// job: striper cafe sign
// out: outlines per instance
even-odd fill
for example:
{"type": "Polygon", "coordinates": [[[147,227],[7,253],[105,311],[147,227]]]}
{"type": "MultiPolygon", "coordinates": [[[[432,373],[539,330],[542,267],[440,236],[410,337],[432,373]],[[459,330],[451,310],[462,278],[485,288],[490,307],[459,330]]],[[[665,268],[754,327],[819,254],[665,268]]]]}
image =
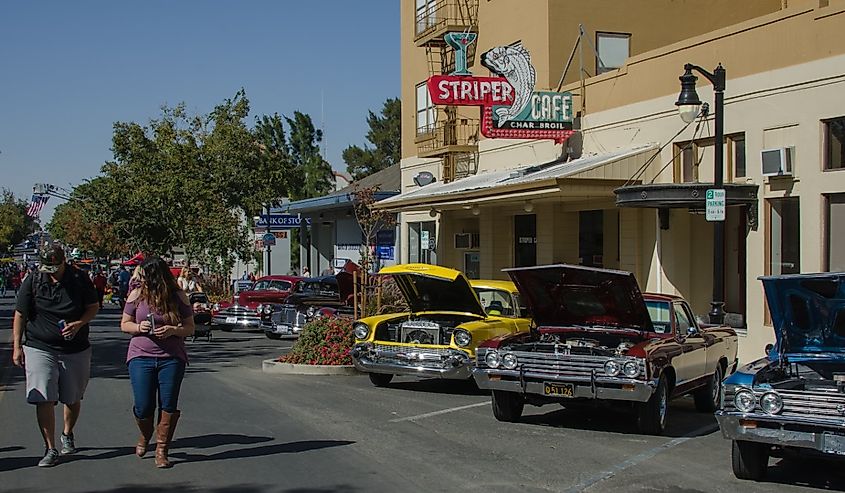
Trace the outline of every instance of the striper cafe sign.
{"type": "Polygon", "coordinates": [[[482,111],[481,126],[482,134],[489,138],[551,139],[560,144],[572,135],[572,95],[568,92],[535,91],[536,73],[527,50],[520,44],[496,47],[481,55],[481,63],[498,77],[475,77],[467,68],[467,48],[477,39],[474,33],[453,32],[445,35],[446,42],[455,49],[455,71],[448,75],[435,75],[428,79],[427,86],[433,105],[480,106],[482,111]]]}

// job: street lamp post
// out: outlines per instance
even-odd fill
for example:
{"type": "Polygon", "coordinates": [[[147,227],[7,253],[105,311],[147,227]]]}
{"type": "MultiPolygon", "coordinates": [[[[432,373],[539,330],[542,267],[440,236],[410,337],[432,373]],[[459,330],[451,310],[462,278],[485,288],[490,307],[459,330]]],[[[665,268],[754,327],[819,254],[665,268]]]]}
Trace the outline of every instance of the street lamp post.
{"type": "MultiPolygon", "coordinates": [[[[266,252],[267,256],[266,263],[266,275],[271,275],[271,244],[269,241],[265,241],[266,245],[266,252]]],[[[269,205],[266,208],[266,233],[271,235],[271,209],[269,205]]]]}
{"type": "MultiPolygon", "coordinates": [[[[695,89],[697,77],[692,73],[693,69],[712,83],[715,96],[714,106],[715,134],[714,165],[714,188],[719,189],[723,187],[724,155],[723,149],[724,141],[724,93],[726,81],[726,72],[720,63],[712,73],[700,67],[692,64],[684,64],[685,73],[680,77],[681,87],[681,92],[676,103],[681,117],[685,122],[690,123],[698,116],[701,103],[695,89]]],[[[724,305],[724,294],[725,290],[724,267],[725,262],[724,255],[724,220],[714,222],[714,244],[713,289],[712,293],[711,310],[709,314],[710,322],[714,324],[722,324],[725,316],[724,305]]]]}

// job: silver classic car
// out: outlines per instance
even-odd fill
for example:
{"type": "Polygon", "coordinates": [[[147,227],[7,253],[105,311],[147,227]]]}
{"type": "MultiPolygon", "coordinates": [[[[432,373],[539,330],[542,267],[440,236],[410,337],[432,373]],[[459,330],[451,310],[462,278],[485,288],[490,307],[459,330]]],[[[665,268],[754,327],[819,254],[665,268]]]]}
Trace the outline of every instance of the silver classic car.
{"type": "Polygon", "coordinates": [[[781,457],[788,453],[817,454],[835,458],[845,456],[845,273],[822,273],[761,277],[776,337],[776,343],[766,357],[745,365],[725,381],[721,409],[715,413],[723,435],[732,441],[732,467],[736,478],[758,480],[765,478],[769,457],[781,457]]]}

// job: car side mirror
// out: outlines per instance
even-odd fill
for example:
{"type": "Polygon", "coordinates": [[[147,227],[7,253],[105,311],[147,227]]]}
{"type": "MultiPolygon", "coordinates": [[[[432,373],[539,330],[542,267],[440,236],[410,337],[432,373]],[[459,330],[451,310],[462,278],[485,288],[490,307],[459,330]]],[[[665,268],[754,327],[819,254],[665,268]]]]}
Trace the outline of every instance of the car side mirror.
{"type": "Polygon", "coordinates": [[[774,347],[774,345],[770,343],[766,345],[764,351],[767,356],[770,352],[771,352],[774,347]]]}

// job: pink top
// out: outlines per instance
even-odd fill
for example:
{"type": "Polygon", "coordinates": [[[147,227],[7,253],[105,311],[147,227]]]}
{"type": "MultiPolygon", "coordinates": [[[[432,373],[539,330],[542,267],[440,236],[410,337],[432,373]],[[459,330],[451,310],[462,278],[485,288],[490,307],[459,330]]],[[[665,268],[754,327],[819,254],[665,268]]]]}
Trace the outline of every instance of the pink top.
{"type": "MultiPolygon", "coordinates": [[[[162,339],[150,334],[140,334],[132,336],[129,344],[126,362],[138,356],[163,358],[176,357],[187,363],[188,359],[185,347],[184,338],[176,336],[172,336],[162,339]]],[[[149,306],[143,299],[125,303],[124,313],[133,317],[135,323],[140,323],[145,320],[151,311],[149,306]]],[[[183,320],[193,316],[192,306],[184,304],[182,300],[178,297],[179,313],[183,320]]],[[[164,318],[159,313],[154,313],[154,319],[156,326],[166,325],[164,318]]]]}

